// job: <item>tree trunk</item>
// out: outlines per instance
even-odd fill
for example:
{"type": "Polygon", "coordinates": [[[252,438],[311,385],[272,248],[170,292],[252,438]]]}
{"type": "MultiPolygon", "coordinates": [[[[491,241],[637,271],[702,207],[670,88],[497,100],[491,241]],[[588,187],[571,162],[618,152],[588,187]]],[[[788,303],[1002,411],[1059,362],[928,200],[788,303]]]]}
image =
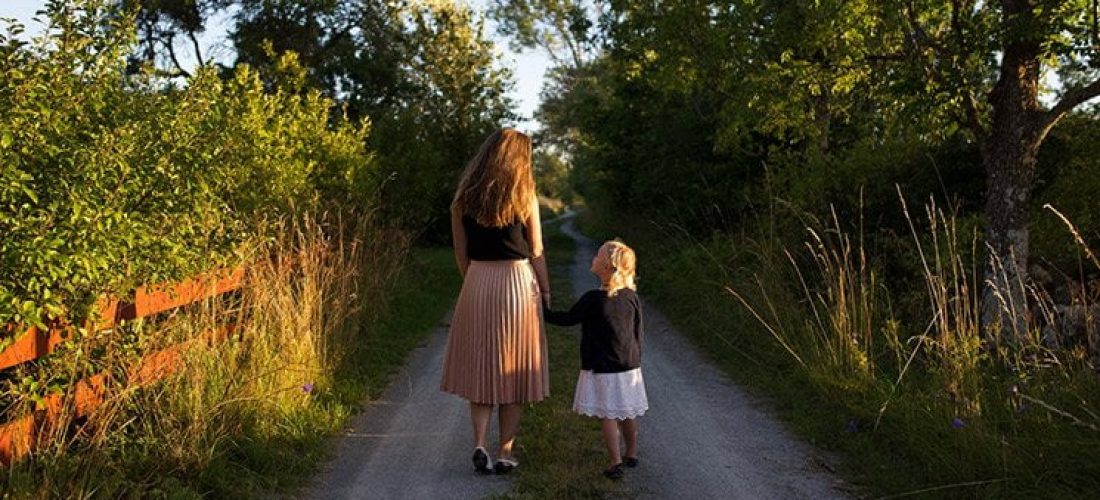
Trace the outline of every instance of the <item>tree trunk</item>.
{"type": "Polygon", "coordinates": [[[1039,146],[1031,127],[1019,120],[1009,120],[1001,129],[993,128],[987,148],[983,155],[983,162],[987,173],[986,214],[985,238],[987,255],[983,293],[982,320],[987,335],[990,339],[1011,341],[1025,334],[1029,313],[1026,290],[1029,249],[1029,236],[1027,219],[1031,188],[1036,166],[1039,146]]]}
{"type": "MultiPolygon", "coordinates": [[[[990,96],[992,119],[988,136],[983,144],[982,155],[987,177],[985,238],[987,254],[982,301],[982,324],[988,340],[1012,342],[1025,333],[1029,316],[1026,290],[1029,249],[1027,216],[1038,151],[1047,130],[1038,98],[1040,69],[1038,41],[1025,35],[1006,43],[1000,68],[1000,76],[990,96]]],[[[1026,25],[1033,16],[1033,7],[1028,0],[1007,0],[1003,2],[1005,18],[1026,25]]]]}

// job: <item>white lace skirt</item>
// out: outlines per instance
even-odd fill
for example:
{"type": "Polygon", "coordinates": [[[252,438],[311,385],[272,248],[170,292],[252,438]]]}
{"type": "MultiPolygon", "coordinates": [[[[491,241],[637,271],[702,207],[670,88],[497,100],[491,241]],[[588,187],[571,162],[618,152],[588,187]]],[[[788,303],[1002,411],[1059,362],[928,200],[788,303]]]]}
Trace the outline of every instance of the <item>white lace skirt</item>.
{"type": "Polygon", "coordinates": [[[637,368],[626,372],[612,373],[595,373],[589,370],[582,370],[578,378],[573,408],[578,414],[607,419],[630,419],[643,415],[649,408],[641,369],[637,368]]]}

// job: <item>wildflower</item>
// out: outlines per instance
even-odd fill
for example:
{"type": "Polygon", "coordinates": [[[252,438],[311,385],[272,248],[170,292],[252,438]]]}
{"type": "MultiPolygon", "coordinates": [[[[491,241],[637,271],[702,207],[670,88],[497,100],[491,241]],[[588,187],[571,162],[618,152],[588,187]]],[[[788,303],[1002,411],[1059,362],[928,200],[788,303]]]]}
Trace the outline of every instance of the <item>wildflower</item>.
{"type": "Polygon", "coordinates": [[[965,427],[966,427],[966,423],[961,418],[957,417],[955,417],[952,422],[952,426],[957,429],[961,429],[965,427]]]}
{"type": "Polygon", "coordinates": [[[314,385],[312,382],[306,382],[302,387],[302,391],[307,394],[312,392],[314,385]]]}

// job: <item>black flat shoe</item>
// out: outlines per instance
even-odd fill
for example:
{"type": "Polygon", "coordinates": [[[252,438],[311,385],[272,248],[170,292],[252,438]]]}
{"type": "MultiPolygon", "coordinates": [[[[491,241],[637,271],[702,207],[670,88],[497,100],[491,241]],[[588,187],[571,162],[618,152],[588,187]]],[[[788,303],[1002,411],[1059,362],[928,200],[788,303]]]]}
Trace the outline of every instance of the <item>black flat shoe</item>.
{"type": "Polygon", "coordinates": [[[472,459],[475,469],[475,471],[481,474],[488,474],[493,471],[488,466],[489,462],[489,458],[485,450],[480,447],[476,447],[472,459]]]}
{"type": "Polygon", "coordinates": [[[616,480],[622,479],[624,475],[623,464],[619,463],[608,468],[603,471],[603,475],[609,479],[616,480]]]}
{"type": "Polygon", "coordinates": [[[508,474],[519,465],[518,462],[513,459],[498,459],[494,465],[494,469],[497,474],[508,474]]]}
{"type": "Polygon", "coordinates": [[[638,466],[639,462],[638,458],[634,457],[624,457],[623,461],[623,465],[629,468],[633,468],[638,466]]]}

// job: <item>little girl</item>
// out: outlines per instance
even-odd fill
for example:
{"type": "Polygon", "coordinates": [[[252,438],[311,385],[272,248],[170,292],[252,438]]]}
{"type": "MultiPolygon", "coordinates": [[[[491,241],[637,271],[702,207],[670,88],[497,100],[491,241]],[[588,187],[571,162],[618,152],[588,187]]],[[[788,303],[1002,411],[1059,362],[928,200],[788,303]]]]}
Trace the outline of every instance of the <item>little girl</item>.
{"type": "Polygon", "coordinates": [[[623,475],[623,466],[634,467],[638,465],[637,440],[638,427],[635,418],[644,414],[648,406],[640,365],[643,329],[642,309],[635,288],[635,252],[617,239],[603,244],[592,261],[591,270],[602,282],[601,289],[587,291],[567,313],[544,307],[544,318],[550,323],[562,326],[582,324],[581,355],[582,367],[577,384],[573,408],[577,413],[599,418],[611,464],[603,473],[610,479],[620,479],[623,475]],[[625,444],[625,456],[620,454],[620,434],[625,444]]]}

